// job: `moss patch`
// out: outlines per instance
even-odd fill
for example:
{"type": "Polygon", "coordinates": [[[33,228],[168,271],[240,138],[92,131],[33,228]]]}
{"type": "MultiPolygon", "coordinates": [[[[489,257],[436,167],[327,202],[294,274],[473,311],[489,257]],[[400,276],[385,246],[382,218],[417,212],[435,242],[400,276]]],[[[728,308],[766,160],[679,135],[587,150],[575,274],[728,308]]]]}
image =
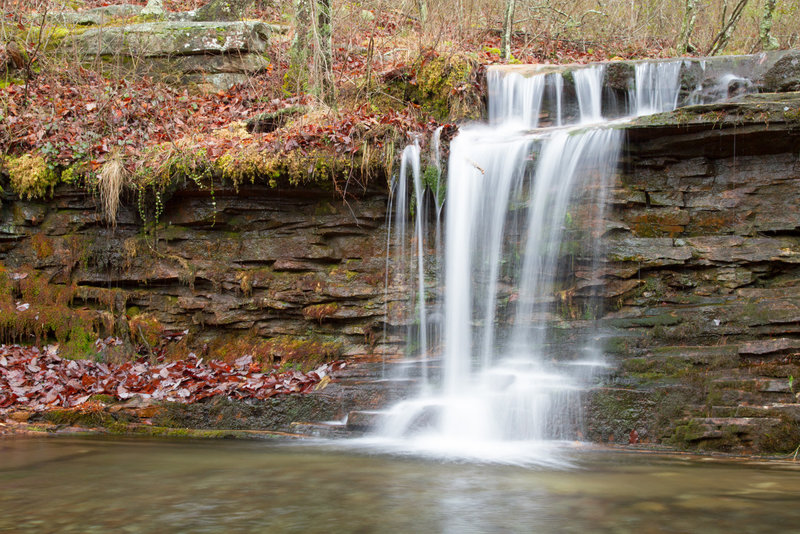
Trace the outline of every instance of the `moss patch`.
{"type": "Polygon", "coordinates": [[[35,198],[42,198],[52,194],[54,188],[60,180],[58,174],[48,166],[43,157],[39,155],[25,154],[18,157],[8,158],[5,162],[12,190],[20,196],[28,199],[35,198]]]}

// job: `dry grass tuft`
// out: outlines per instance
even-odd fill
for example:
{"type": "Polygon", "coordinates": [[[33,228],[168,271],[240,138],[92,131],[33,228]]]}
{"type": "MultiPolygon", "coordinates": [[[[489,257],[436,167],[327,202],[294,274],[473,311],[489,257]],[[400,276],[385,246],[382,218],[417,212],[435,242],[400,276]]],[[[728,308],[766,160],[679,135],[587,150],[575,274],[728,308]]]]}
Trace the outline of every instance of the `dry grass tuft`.
{"type": "Polygon", "coordinates": [[[103,166],[99,174],[99,181],[98,185],[102,209],[105,220],[113,227],[115,227],[120,200],[120,196],[123,188],[127,180],[127,172],[123,164],[121,154],[118,151],[109,158],[103,166]]]}

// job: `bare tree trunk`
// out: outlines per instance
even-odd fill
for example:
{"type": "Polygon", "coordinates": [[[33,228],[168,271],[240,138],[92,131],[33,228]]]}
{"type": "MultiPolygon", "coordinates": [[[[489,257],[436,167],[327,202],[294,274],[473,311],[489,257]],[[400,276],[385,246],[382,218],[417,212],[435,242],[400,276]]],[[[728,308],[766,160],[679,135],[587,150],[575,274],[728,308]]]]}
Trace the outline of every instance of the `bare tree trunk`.
{"type": "Polygon", "coordinates": [[[709,55],[716,55],[723,51],[727,46],[738,22],[749,0],[739,0],[730,15],[727,21],[723,20],[723,25],[721,30],[712,43],[709,51],[709,55]]]}
{"type": "Polygon", "coordinates": [[[314,67],[315,85],[318,94],[326,104],[332,107],[336,107],[336,97],[333,73],[332,42],[332,0],[315,0],[316,15],[314,67]]]}
{"type": "Polygon", "coordinates": [[[289,50],[289,67],[284,79],[283,89],[288,93],[301,93],[307,91],[309,79],[309,64],[311,40],[311,4],[309,0],[294,0],[293,4],[294,10],[295,33],[289,50]]]}
{"type": "Polygon", "coordinates": [[[504,59],[508,59],[512,57],[511,48],[511,41],[513,33],[513,23],[516,0],[507,0],[506,5],[504,22],[503,27],[503,34],[501,46],[501,57],[504,59]]]}
{"type": "Polygon", "coordinates": [[[685,10],[678,41],[677,52],[679,56],[685,54],[692,48],[691,39],[695,25],[697,13],[697,0],[686,0],[685,5],[685,10]]]}
{"type": "Polygon", "coordinates": [[[328,105],[335,108],[336,100],[333,72],[332,45],[332,0],[294,0],[295,22],[295,33],[290,50],[290,64],[284,82],[284,90],[291,93],[305,92],[310,88],[328,105]]]}
{"type": "Polygon", "coordinates": [[[765,0],[759,30],[759,35],[763,50],[774,50],[779,48],[779,42],[771,33],[777,0],[765,0]]]}
{"type": "Polygon", "coordinates": [[[426,24],[428,16],[428,11],[427,0],[416,0],[416,2],[419,14],[419,18],[420,22],[423,26],[426,24]]]}

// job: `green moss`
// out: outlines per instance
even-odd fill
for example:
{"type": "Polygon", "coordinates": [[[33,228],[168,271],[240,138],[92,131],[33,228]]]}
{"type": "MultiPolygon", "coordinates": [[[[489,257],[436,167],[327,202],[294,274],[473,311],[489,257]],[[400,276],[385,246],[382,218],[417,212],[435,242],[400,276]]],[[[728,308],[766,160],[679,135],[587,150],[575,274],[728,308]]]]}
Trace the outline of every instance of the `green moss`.
{"type": "Polygon", "coordinates": [[[645,414],[638,394],[634,391],[616,390],[598,390],[592,399],[592,410],[593,416],[606,425],[627,434],[630,430],[642,427],[641,423],[645,414]]]}
{"type": "Polygon", "coordinates": [[[662,314],[631,318],[626,318],[614,319],[610,321],[611,325],[618,328],[649,327],[660,327],[676,325],[681,323],[682,319],[673,313],[664,313],[662,314]]]}
{"type": "Polygon", "coordinates": [[[89,401],[94,401],[99,402],[105,404],[114,404],[118,402],[116,398],[111,395],[103,394],[97,394],[90,396],[89,401]]]}
{"type": "Polygon", "coordinates": [[[175,428],[158,426],[140,425],[128,425],[121,433],[132,435],[167,438],[202,439],[229,439],[233,438],[246,439],[254,439],[260,436],[246,432],[234,430],[201,429],[179,428],[175,428]]]}
{"type": "Polygon", "coordinates": [[[627,375],[647,382],[667,380],[678,380],[685,376],[691,371],[692,367],[691,363],[682,358],[674,356],[670,356],[665,358],[659,358],[655,357],[647,358],[633,358],[625,360],[622,364],[622,369],[627,375]]]}
{"type": "Polygon", "coordinates": [[[428,165],[425,169],[422,176],[422,181],[425,188],[432,192],[436,199],[438,205],[442,205],[446,197],[446,184],[441,179],[441,174],[438,168],[432,165],[428,165]]]}
{"type": "Polygon", "coordinates": [[[428,55],[418,61],[416,68],[416,85],[412,88],[411,95],[422,107],[426,111],[439,120],[444,121],[467,118],[478,118],[479,107],[469,108],[472,103],[471,92],[474,72],[477,68],[477,62],[467,57],[454,55],[449,57],[428,55]]]}
{"type": "Polygon", "coordinates": [[[28,271],[26,277],[13,284],[8,279],[4,269],[0,265],[0,341],[13,343],[22,341],[43,344],[54,338],[58,342],[65,345],[72,341],[76,352],[85,349],[87,339],[94,340],[93,332],[96,313],[86,309],[74,309],[70,305],[78,290],[74,285],[58,285],[49,283],[46,276],[40,273],[28,271]],[[30,308],[23,310],[16,310],[15,301],[20,301],[30,304],[30,308]]]}
{"type": "Polygon", "coordinates": [[[629,338],[621,336],[606,337],[602,341],[602,348],[604,352],[611,354],[627,354],[629,351],[629,338]]]}
{"type": "Polygon", "coordinates": [[[41,417],[44,421],[54,424],[59,425],[77,426],[87,428],[105,428],[117,424],[117,419],[111,414],[103,410],[79,410],[55,409],[43,413],[41,417]]]}
{"type": "Polygon", "coordinates": [[[79,178],[75,167],[69,167],[61,172],[61,181],[68,184],[73,184],[77,182],[79,178]]]}
{"type": "Polygon", "coordinates": [[[673,433],[668,440],[669,443],[682,448],[688,448],[692,443],[702,439],[705,434],[705,430],[698,422],[693,419],[691,419],[683,424],[676,425],[673,433]]]}
{"type": "Polygon", "coordinates": [[[94,342],[97,337],[92,331],[88,331],[80,326],[76,325],[71,328],[66,342],[63,346],[61,352],[61,356],[68,359],[81,359],[86,358],[96,353],[94,342]]]}
{"type": "Polygon", "coordinates": [[[53,255],[53,248],[52,241],[43,233],[37,233],[31,237],[31,244],[39,259],[47,259],[53,255]]]}
{"type": "Polygon", "coordinates": [[[758,436],[756,440],[756,445],[760,451],[768,453],[790,453],[797,449],[800,444],[800,426],[797,421],[782,415],[780,423],[758,436]]]}
{"type": "Polygon", "coordinates": [[[21,78],[15,78],[7,75],[0,79],[0,89],[4,89],[12,85],[21,85],[25,83],[25,80],[21,78]]]}
{"type": "Polygon", "coordinates": [[[25,154],[19,157],[6,159],[5,163],[12,189],[20,196],[29,199],[51,196],[54,188],[59,181],[59,176],[47,164],[42,156],[38,155],[25,154]]]}

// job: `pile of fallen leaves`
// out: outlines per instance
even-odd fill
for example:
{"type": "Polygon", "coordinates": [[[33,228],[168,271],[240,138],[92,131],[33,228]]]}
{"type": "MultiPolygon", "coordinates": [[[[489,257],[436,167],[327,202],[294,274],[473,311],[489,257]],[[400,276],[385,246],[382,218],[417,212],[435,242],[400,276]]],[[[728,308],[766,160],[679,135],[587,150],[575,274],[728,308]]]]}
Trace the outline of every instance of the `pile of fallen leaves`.
{"type": "Polygon", "coordinates": [[[51,162],[66,166],[81,160],[90,162],[94,168],[103,163],[108,152],[117,149],[132,157],[139,156],[145,147],[176,140],[188,135],[207,134],[233,121],[245,120],[254,114],[273,111],[279,108],[296,104],[298,99],[263,101],[264,87],[268,82],[268,77],[254,77],[247,86],[238,86],[229,91],[200,95],[158,84],[146,79],[136,81],[103,79],[98,73],[84,71],[81,84],[64,74],[40,76],[35,84],[29,86],[11,85],[0,90],[0,98],[5,102],[3,124],[0,130],[0,151],[11,154],[37,150],[51,162]]]}
{"type": "Polygon", "coordinates": [[[6,104],[0,132],[0,152],[13,155],[37,150],[50,163],[65,167],[84,161],[90,170],[98,170],[110,152],[120,151],[131,168],[142,163],[146,149],[163,143],[190,142],[194,151],[203,150],[212,161],[231,149],[249,145],[255,150],[271,153],[298,149],[303,155],[310,149],[330,147],[334,152],[351,154],[362,148],[363,134],[378,126],[389,125],[398,131],[412,133],[431,132],[437,125],[430,124],[410,107],[398,110],[389,109],[376,112],[366,105],[301,121],[292,127],[278,132],[245,136],[219,135],[219,129],[233,122],[242,121],[261,113],[270,113],[286,108],[310,103],[309,96],[263,99],[264,86],[269,83],[269,76],[254,77],[249,84],[212,94],[195,94],[148,81],[106,80],[88,71],[83,74],[92,84],[77,85],[65,75],[42,76],[30,87],[11,85],[0,90],[0,97],[6,104]]]}
{"type": "Polygon", "coordinates": [[[345,366],[345,362],[338,361],[327,363],[308,373],[296,371],[280,372],[274,369],[266,372],[248,355],[240,357],[232,365],[218,360],[204,362],[192,353],[185,359],[156,365],[151,364],[145,359],[116,365],[86,360],[71,360],[60,358],[54,345],[41,350],[36,347],[24,347],[17,345],[0,345],[0,409],[12,407],[43,411],[54,408],[68,408],[78,406],[90,400],[92,395],[108,395],[124,401],[138,394],[144,400],[192,403],[213,396],[224,396],[234,399],[267,399],[274,396],[295,393],[308,393],[331,372],[345,366]]]}

